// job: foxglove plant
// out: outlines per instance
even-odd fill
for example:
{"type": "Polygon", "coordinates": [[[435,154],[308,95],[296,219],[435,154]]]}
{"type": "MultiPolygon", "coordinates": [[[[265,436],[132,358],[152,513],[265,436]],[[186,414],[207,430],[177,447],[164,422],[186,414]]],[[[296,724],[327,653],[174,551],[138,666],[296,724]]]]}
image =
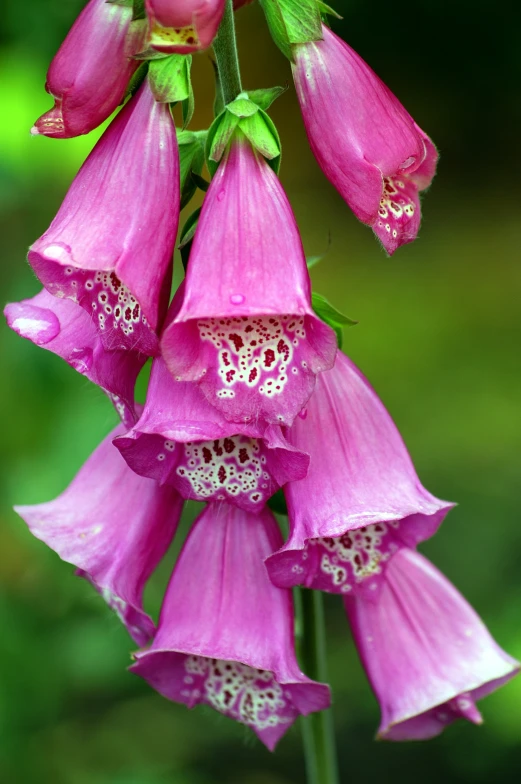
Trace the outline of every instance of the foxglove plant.
{"type": "MultiPolygon", "coordinates": [[[[299,716],[303,726],[309,784],[338,783],[324,654],[323,592],[341,594],[359,653],[383,712],[379,736],[392,740],[432,737],[457,717],[482,721],[474,702],[511,678],[520,666],[498,647],[470,606],[434,567],[415,551],[418,544],[435,534],[452,504],[435,498],[422,486],[398,430],[367,380],[338,347],[342,325],[352,323],[312,289],[294,214],[278,178],[282,145],[267,111],[282,88],[243,91],[238,64],[233,13],[245,0],[90,0],[50,67],[47,88],[55,97],[56,107],[37,121],[35,133],[65,138],[94,129],[127,97],[127,101],[83,165],[49,229],[30,248],[29,261],[45,290],[5,308],[8,324],[16,333],[56,354],[106,392],[122,419],[86,462],[68,488],[55,501],[16,508],[33,533],[85,576],[115,611],[139,647],[130,669],[164,696],[192,707],[201,702],[251,728],[270,750],[299,716]],[[176,535],[184,498],[207,503],[184,543],[164,598],[157,627],[143,605],[143,589],[176,535]],[[189,53],[213,45],[217,69],[216,117],[209,130],[187,130],[194,112],[189,53]],[[173,255],[179,216],[198,188],[206,193],[202,207],[189,217],[179,240],[186,275],[169,304],[173,255]],[[135,381],[148,355],[154,357],[144,407],[135,402],[135,381]],[[288,516],[289,535],[285,543],[269,506],[288,516]],[[183,128],[176,131],[171,109],[180,102],[183,128]],[[291,588],[295,588],[298,621],[295,625],[291,588]],[[205,161],[212,182],[202,177],[205,161]]],[[[320,0],[260,0],[275,42],[291,62],[310,143],[320,165],[358,217],[373,228],[389,253],[417,236],[420,218],[418,195],[431,181],[438,156],[433,144],[359,56],[324,24],[320,0]]]]}

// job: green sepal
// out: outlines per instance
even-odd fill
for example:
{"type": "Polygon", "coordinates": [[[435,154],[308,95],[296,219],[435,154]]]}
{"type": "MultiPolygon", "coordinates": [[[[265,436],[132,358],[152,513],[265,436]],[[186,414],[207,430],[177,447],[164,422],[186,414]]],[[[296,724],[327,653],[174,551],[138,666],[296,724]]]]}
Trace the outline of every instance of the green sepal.
{"type": "Polygon", "coordinates": [[[161,103],[175,103],[181,101],[189,100],[192,93],[190,76],[191,62],[191,55],[172,54],[164,58],[151,61],[149,65],[149,80],[150,86],[156,100],[161,103]]]}
{"type": "Polygon", "coordinates": [[[137,69],[132,76],[127,87],[125,94],[123,103],[127,98],[134,95],[137,91],[143,82],[147,75],[149,67],[149,62],[143,62],[137,69]]]}
{"type": "Polygon", "coordinates": [[[284,495],[282,489],[279,489],[267,502],[268,507],[276,514],[284,515],[288,516],[288,511],[287,506],[284,495]]]}
{"type": "Polygon", "coordinates": [[[131,59],[138,60],[148,61],[165,59],[171,56],[166,53],[157,51],[151,48],[148,48],[144,50],[133,55],[131,59]]]}
{"type": "Polygon", "coordinates": [[[274,101],[288,89],[288,84],[284,87],[263,88],[255,90],[248,90],[247,92],[248,98],[256,104],[260,108],[265,111],[269,108],[274,101]]]}
{"type": "Polygon", "coordinates": [[[238,117],[239,119],[248,118],[254,115],[258,112],[259,108],[256,103],[250,101],[248,97],[245,97],[246,94],[241,94],[232,102],[226,105],[226,110],[238,117]]]}
{"type": "Polygon", "coordinates": [[[180,251],[183,266],[186,272],[187,267],[192,244],[195,234],[199,218],[201,212],[201,208],[198,208],[189,216],[182,229],[180,241],[178,247],[180,251]]]}
{"type": "Polygon", "coordinates": [[[217,169],[217,165],[225,151],[230,140],[239,123],[239,117],[229,112],[225,109],[214,121],[210,127],[207,138],[206,147],[206,159],[208,168],[212,177],[217,169]]]}
{"type": "Polygon", "coordinates": [[[321,13],[318,0],[260,0],[272,37],[279,48],[288,59],[293,61],[292,45],[318,40],[322,39],[322,24],[321,13]]]}
{"type": "Polygon", "coordinates": [[[341,313],[332,306],[325,297],[317,293],[313,292],[312,297],[312,305],[313,309],[320,319],[333,328],[336,334],[339,348],[342,348],[343,336],[342,331],[342,327],[347,326],[355,326],[358,322],[351,319],[341,313]]]}
{"type": "Polygon", "coordinates": [[[280,139],[273,123],[266,113],[257,108],[257,113],[248,117],[243,118],[239,123],[239,127],[248,139],[254,148],[256,149],[269,161],[280,157],[280,139]]]}
{"type": "Polygon", "coordinates": [[[207,165],[213,177],[219,161],[223,155],[234,133],[240,130],[247,138],[255,149],[267,159],[270,166],[278,173],[281,153],[280,138],[274,124],[267,114],[255,103],[249,99],[245,93],[241,93],[235,100],[226,106],[224,111],[218,116],[208,131],[206,150],[207,165]]]}
{"type": "Polygon", "coordinates": [[[334,9],[325,3],[321,0],[317,0],[320,11],[322,15],[326,15],[333,16],[338,19],[343,19],[343,17],[334,9]]]}
{"type": "Polygon", "coordinates": [[[177,130],[177,137],[179,152],[181,193],[181,209],[186,206],[196,191],[198,184],[194,177],[201,174],[204,163],[204,152],[206,133],[205,131],[194,132],[182,130],[177,130]]]}
{"type": "Polygon", "coordinates": [[[186,128],[190,123],[194,113],[195,105],[194,93],[191,78],[189,78],[188,83],[189,89],[189,93],[187,98],[183,100],[181,104],[182,110],[183,124],[183,128],[186,128]]]}

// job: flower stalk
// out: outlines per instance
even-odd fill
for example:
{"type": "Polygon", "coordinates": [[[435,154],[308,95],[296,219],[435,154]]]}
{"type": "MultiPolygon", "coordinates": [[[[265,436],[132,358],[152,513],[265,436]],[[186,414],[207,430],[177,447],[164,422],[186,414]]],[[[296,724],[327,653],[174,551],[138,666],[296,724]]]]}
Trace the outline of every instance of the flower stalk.
{"type": "Polygon", "coordinates": [[[241,93],[242,88],[237,49],[234,15],[233,0],[226,0],[226,6],[213,46],[217,64],[219,79],[223,97],[223,101],[225,105],[231,102],[241,93]]]}
{"type": "MultiPolygon", "coordinates": [[[[321,682],[328,682],[324,607],[323,602],[323,595],[319,590],[296,589],[297,627],[300,633],[299,648],[299,656],[301,665],[308,676],[321,682]]],[[[308,784],[339,784],[332,709],[331,708],[301,718],[301,723],[308,784]]]]}

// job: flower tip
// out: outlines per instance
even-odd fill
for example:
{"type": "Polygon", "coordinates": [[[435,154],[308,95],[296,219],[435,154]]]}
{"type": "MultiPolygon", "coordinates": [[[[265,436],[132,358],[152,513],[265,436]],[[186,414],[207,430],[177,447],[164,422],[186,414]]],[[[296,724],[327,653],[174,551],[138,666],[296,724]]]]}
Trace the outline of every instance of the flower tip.
{"type": "Polygon", "coordinates": [[[36,124],[32,126],[30,130],[30,134],[33,136],[41,135],[40,131],[37,126],[36,124]]]}

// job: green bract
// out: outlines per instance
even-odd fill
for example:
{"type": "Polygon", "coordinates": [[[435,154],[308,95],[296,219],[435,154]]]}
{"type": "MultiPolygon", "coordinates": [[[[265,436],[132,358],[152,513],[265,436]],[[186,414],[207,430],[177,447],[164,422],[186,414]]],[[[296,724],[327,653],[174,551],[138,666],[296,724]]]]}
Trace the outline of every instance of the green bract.
{"type": "Polygon", "coordinates": [[[199,181],[204,163],[204,150],[206,138],[206,131],[199,131],[195,132],[183,130],[177,130],[177,136],[179,151],[181,195],[181,210],[190,201],[196,190],[201,184],[199,181]]]}
{"type": "Polygon", "coordinates": [[[343,339],[342,332],[342,326],[355,326],[358,322],[351,319],[341,313],[332,306],[325,297],[313,291],[312,296],[312,307],[316,314],[327,324],[333,328],[336,334],[339,348],[342,348],[343,339]]]}
{"type": "Polygon", "coordinates": [[[150,61],[149,67],[149,81],[151,89],[157,101],[161,103],[172,103],[183,102],[183,120],[185,128],[189,122],[193,113],[193,93],[190,75],[192,56],[173,54],[150,61]]]}
{"type": "Polygon", "coordinates": [[[269,28],[274,41],[288,59],[293,60],[292,45],[311,42],[322,39],[321,4],[316,0],[259,0],[264,11],[269,28]]]}
{"type": "MultiPolygon", "coordinates": [[[[206,151],[207,164],[211,174],[215,173],[219,161],[223,155],[234,134],[240,131],[247,137],[253,147],[265,157],[272,168],[277,172],[279,171],[281,150],[279,135],[273,122],[257,102],[251,99],[248,93],[243,92],[232,102],[226,105],[225,109],[214,121],[208,132],[206,151]]],[[[283,88],[274,88],[270,90],[253,91],[260,103],[269,105],[280,93],[283,88]]]]}

